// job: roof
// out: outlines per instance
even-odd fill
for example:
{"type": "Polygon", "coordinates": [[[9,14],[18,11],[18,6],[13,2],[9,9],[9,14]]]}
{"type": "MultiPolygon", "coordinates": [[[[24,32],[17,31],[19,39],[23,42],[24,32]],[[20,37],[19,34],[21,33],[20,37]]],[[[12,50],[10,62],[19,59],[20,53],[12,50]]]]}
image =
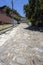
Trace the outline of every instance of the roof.
{"type": "Polygon", "coordinates": [[[1,7],[0,8],[1,9],[2,9],[6,7],[6,5],[1,7]]]}
{"type": "Polygon", "coordinates": [[[8,16],[4,14],[0,14],[0,24],[1,22],[6,23],[12,23],[12,19],[8,16]]]}

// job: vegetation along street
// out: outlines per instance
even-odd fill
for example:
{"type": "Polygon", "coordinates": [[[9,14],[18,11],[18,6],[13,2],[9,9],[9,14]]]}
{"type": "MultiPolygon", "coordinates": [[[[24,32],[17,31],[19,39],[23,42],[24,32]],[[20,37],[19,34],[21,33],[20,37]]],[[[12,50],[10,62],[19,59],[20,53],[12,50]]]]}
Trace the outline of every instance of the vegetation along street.
{"type": "Polygon", "coordinates": [[[43,0],[0,0],[0,65],[43,65],[43,0]]]}

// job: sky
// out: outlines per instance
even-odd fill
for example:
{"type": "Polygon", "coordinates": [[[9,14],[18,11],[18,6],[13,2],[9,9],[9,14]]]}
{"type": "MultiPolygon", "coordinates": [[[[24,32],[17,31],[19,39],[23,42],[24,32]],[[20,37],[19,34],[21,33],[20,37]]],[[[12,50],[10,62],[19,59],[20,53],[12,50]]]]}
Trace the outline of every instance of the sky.
{"type": "MultiPolygon", "coordinates": [[[[13,0],[14,5],[13,9],[17,10],[17,13],[18,11],[21,16],[25,16],[23,9],[24,4],[25,4],[29,1],[27,0],[13,0]]],[[[6,5],[10,7],[11,8],[12,8],[11,1],[12,0],[0,0],[0,7],[4,5],[6,5]]]]}

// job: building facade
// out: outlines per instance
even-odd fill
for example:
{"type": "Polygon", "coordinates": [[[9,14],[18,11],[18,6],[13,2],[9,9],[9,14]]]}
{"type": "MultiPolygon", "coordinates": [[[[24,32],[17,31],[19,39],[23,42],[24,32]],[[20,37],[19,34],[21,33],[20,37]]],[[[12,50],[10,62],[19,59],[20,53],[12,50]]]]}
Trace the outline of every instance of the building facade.
{"type": "Polygon", "coordinates": [[[0,24],[11,24],[12,23],[12,19],[8,16],[7,16],[4,8],[7,6],[2,6],[4,7],[0,7],[0,24]]]}

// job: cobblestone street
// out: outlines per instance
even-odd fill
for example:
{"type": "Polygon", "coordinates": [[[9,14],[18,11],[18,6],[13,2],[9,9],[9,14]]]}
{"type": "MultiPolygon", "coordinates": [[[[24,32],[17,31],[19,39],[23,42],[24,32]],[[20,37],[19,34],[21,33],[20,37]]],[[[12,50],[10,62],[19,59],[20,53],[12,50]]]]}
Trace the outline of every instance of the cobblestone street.
{"type": "Polygon", "coordinates": [[[5,35],[5,37],[4,36],[2,40],[0,39],[0,65],[43,65],[43,32],[39,32],[39,31],[33,31],[28,29],[28,30],[26,29],[28,26],[26,23],[22,23],[15,28],[13,28],[13,30],[11,30],[9,33],[10,33],[5,35]],[[4,39],[4,41],[3,40],[4,39]],[[4,42],[4,43],[3,43],[4,42]],[[2,43],[2,44],[1,44],[2,43]]]}

